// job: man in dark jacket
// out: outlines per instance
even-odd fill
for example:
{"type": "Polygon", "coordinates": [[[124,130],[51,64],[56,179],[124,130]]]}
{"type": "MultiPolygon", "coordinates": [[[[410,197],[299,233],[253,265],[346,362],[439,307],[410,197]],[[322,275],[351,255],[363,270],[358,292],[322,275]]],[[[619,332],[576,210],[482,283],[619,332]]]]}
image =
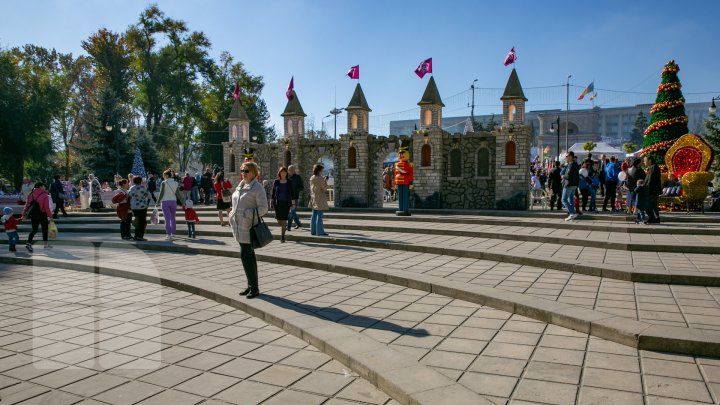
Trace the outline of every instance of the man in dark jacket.
{"type": "Polygon", "coordinates": [[[204,199],[204,204],[209,206],[210,202],[211,189],[213,188],[213,176],[211,168],[207,168],[205,172],[201,177],[200,182],[200,187],[203,191],[204,199]]]}
{"type": "Polygon", "coordinates": [[[574,220],[579,215],[575,213],[574,204],[574,200],[578,184],[579,184],[579,167],[575,157],[574,152],[570,151],[566,154],[567,167],[563,176],[563,184],[562,201],[568,212],[568,217],[564,220],[569,221],[574,220]]]}
{"type": "Polygon", "coordinates": [[[554,161],[554,168],[550,170],[548,177],[548,186],[552,192],[550,205],[550,209],[553,210],[556,206],[558,211],[562,209],[562,182],[560,165],[560,161],[554,161]]]}
{"type": "Polygon", "coordinates": [[[603,201],[603,211],[608,211],[607,206],[609,202],[610,208],[614,213],[616,211],[615,206],[616,201],[619,170],[619,166],[614,155],[612,156],[609,163],[606,163],[605,168],[605,197],[603,201]]]}
{"type": "Polygon", "coordinates": [[[645,164],[647,168],[647,183],[649,190],[649,200],[647,205],[648,223],[660,223],[658,204],[658,198],[662,193],[662,189],[660,169],[655,163],[653,156],[645,156],[645,164]]]}
{"type": "Polygon", "coordinates": [[[148,173],[147,188],[147,190],[149,193],[154,202],[157,202],[157,197],[156,199],[155,193],[157,190],[157,179],[155,174],[153,173],[148,173]]]}
{"type": "Polygon", "coordinates": [[[304,190],[304,186],[302,178],[296,172],[296,167],[293,165],[289,165],[288,171],[292,202],[287,223],[287,230],[290,230],[294,220],[295,224],[295,229],[302,227],[296,211],[301,191],[304,190]]]}
{"type": "Polygon", "coordinates": [[[607,159],[605,155],[601,154],[599,162],[598,171],[598,176],[600,188],[600,192],[601,196],[605,197],[605,169],[607,162],[608,164],[607,159]]]}
{"type": "Polygon", "coordinates": [[[58,219],[58,212],[61,211],[64,217],[68,216],[64,208],[65,200],[64,196],[65,194],[64,187],[60,180],[60,175],[55,175],[53,183],[50,186],[50,192],[51,198],[55,206],[53,214],[53,218],[58,219]]]}

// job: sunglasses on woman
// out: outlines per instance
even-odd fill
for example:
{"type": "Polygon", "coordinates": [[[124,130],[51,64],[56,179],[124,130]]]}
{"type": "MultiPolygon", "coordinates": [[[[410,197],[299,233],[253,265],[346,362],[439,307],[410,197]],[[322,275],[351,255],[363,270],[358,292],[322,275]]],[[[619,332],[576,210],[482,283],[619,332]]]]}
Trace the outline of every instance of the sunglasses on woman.
{"type": "Polygon", "coordinates": [[[250,173],[250,170],[244,169],[246,170],[241,170],[242,173],[246,174],[250,173]]]}

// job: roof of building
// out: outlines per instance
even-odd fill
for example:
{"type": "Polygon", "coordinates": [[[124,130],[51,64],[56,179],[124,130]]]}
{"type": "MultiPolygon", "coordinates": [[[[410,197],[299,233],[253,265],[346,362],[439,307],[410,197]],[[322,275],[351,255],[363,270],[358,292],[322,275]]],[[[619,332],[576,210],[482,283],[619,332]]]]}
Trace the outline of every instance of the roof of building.
{"type": "Polygon", "coordinates": [[[282,112],[281,116],[293,116],[300,115],[304,117],[306,116],[301,105],[296,93],[293,89],[291,98],[288,102],[283,113],[282,112]]]}
{"type": "Polygon", "coordinates": [[[443,107],[445,106],[441,98],[437,87],[435,82],[434,77],[431,76],[421,100],[418,103],[418,105],[439,105],[443,107]]]}
{"type": "Polygon", "coordinates": [[[249,118],[244,109],[238,97],[234,102],[232,106],[230,114],[227,120],[230,121],[230,120],[247,121],[249,122],[249,118]]]}
{"type": "Polygon", "coordinates": [[[356,86],[354,93],[346,109],[363,109],[367,111],[371,111],[371,110],[367,102],[361,87],[359,83],[356,86]]]}
{"type": "Polygon", "coordinates": [[[523,99],[524,101],[528,101],[525,96],[516,71],[514,67],[509,77],[504,93],[500,100],[511,99],[523,99]]]}

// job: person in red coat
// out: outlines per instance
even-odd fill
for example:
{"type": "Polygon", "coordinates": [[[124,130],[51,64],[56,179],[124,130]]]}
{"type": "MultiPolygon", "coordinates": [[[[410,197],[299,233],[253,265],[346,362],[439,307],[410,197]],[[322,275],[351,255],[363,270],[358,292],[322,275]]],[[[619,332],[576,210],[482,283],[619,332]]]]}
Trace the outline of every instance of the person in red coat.
{"type": "Polygon", "coordinates": [[[399,161],[395,164],[395,182],[398,195],[398,202],[399,208],[395,215],[402,216],[410,216],[409,207],[409,190],[413,188],[413,182],[414,178],[413,173],[413,165],[409,161],[410,158],[409,145],[408,141],[402,141],[401,139],[398,154],[399,161]]]}
{"type": "Polygon", "coordinates": [[[26,248],[29,252],[33,252],[33,239],[38,230],[39,226],[42,230],[42,236],[45,248],[51,248],[48,241],[48,232],[49,224],[52,220],[53,215],[49,203],[49,194],[45,187],[45,183],[37,182],[31,192],[28,196],[21,215],[21,221],[28,217],[30,217],[32,229],[28,237],[26,248]]]}
{"type": "Polygon", "coordinates": [[[231,198],[233,190],[232,185],[230,181],[224,178],[224,174],[225,173],[221,172],[216,175],[214,183],[214,187],[216,192],[217,198],[217,203],[216,207],[218,211],[218,215],[220,222],[220,226],[225,226],[224,216],[223,212],[227,212],[229,217],[231,205],[231,198]],[[227,197],[223,198],[223,191],[226,190],[230,193],[227,197]]]}
{"type": "Polygon", "coordinates": [[[196,211],[193,207],[193,203],[192,200],[186,200],[184,207],[185,213],[185,219],[188,226],[188,238],[196,238],[195,229],[195,223],[200,221],[198,215],[196,211]]]}

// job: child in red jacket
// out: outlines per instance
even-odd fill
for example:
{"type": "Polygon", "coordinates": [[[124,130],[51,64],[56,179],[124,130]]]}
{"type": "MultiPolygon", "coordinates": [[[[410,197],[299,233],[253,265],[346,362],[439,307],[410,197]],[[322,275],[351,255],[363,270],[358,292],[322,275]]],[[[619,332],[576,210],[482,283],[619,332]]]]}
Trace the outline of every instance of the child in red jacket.
{"type": "Polygon", "coordinates": [[[9,244],[9,252],[16,252],[16,245],[19,240],[19,236],[17,230],[18,225],[20,220],[14,217],[13,209],[10,207],[5,207],[3,210],[3,215],[0,219],[4,227],[5,232],[8,238],[9,244]]]}
{"type": "Polygon", "coordinates": [[[197,213],[194,209],[192,200],[186,200],[184,207],[185,213],[185,219],[188,226],[188,238],[196,238],[195,229],[195,223],[200,222],[197,213]]]}

